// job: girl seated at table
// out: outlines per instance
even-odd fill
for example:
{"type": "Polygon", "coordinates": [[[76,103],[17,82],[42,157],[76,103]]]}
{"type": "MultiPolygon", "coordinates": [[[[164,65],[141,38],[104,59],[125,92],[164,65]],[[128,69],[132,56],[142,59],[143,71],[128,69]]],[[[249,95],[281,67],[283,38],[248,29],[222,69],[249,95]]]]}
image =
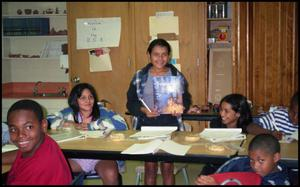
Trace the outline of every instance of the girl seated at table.
{"type": "MultiPolygon", "coordinates": [[[[226,96],[221,99],[219,107],[219,115],[216,119],[212,120],[210,124],[210,128],[240,128],[242,129],[242,133],[246,133],[247,126],[251,123],[252,123],[252,117],[250,107],[246,97],[240,94],[233,93],[233,94],[226,95],[226,96]]],[[[205,174],[205,175],[213,173],[220,165],[208,164],[206,165],[205,165],[201,172],[201,174],[205,174]]]]}
{"type": "MultiPolygon", "coordinates": [[[[68,100],[69,108],[64,109],[53,116],[48,116],[48,120],[50,121],[51,125],[51,129],[70,128],[74,127],[79,130],[95,130],[102,129],[127,130],[127,125],[125,121],[121,116],[110,110],[101,105],[98,101],[97,95],[95,90],[93,86],[87,83],[80,83],[75,86],[71,91],[68,100]]],[[[97,173],[102,180],[104,184],[118,185],[119,176],[118,165],[120,170],[124,170],[125,165],[124,161],[103,160],[87,159],[68,159],[73,172],[81,172],[82,170],[86,173],[97,173]]]]}

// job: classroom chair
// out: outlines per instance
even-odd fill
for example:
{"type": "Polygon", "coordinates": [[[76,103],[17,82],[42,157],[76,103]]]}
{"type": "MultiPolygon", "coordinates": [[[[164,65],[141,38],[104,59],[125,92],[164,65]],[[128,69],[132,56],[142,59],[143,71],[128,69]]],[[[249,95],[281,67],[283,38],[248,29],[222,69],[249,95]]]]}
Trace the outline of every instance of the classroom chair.
{"type": "MultiPolygon", "coordinates": [[[[97,173],[91,174],[83,172],[79,172],[81,173],[73,173],[74,178],[71,184],[72,185],[84,185],[84,180],[87,179],[96,179],[100,180],[101,179],[98,175],[97,173]]],[[[120,185],[124,184],[123,183],[122,176],[119,172],[118,175],[119,186],[120,185]]]]}
{"type": "Polygon", "coordinates": [[[73,176],[73,181],[72,179],[71,185],[83,185],[83,181],[85,176],[85,173],[84,172],[80,172],[80,173],[73,176]]]}
{"type": "Polygon", "coordinates": [[[288,168],[288,172],[289,178],[291,185],[298,185],[299,181],[299,177],[298,168],[288,168]]]}
{"type": "MultiPolygon", "coordinates": [[[[187,164],[174,163],[174,170],[173,174],[176,176],[179,172],[182,172],[183,174],[184,180],[186,185],[189,185],[189,180],[187,170],[187,164]]],[[[135,170],[136,172],[136,185],[138,185],[141,183],[142,179],[142,175],[145,171],[145,170],[144,166],[137,166],[135,170]]],[[[180,130],[182,131],[186,131],[191,132],[192,130],[191,126],[189,124],[185,124],[183,123],[181,118],[179,119],[180,125],[180,130]]],[[[132,121],[132,126],[134,130],[135,130],[137,126],[138,118],[135,116],[133,116],[132,121]]],[[[160,175],[161,175],[161,171],[159,166],[158,169],[157,174],[160,175]]]]}
{"type": "MultiPolygon", "coordinates": [[[[176,176],[179,172],[182,172],[183,174],[184,179],[185,183],[185,185],[189,185],[189,180],[187,171],[186,167],[187,169],[187,164],[174,163],[174,170],[173,174],[176,176]]],[[[145,171],[145,170],[144,166],[137,166],[136,169],[136,185],[140,185],[142,180],[142,175],[145,171]]],[[[161,175],[161,171],[159,166],[158,169],[157,174],[160,175],[161,175]]]]}

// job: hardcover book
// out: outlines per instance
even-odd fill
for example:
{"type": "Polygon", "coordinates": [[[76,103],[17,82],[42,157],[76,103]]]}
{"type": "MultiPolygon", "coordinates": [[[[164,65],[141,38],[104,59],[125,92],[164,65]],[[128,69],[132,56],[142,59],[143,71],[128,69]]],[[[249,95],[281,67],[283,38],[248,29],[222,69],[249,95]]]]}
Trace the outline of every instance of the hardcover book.
{"type": "Polygon", "coordinates": [[[184,108],[183,105],[183,101],[182,97],[183,91],[183,82],[182,77],[176,76],[155,76],[157,77],[153,77],[154,95],[154,105],[158,112],[162,114],[179,113],[183,113],[184,108]]]}

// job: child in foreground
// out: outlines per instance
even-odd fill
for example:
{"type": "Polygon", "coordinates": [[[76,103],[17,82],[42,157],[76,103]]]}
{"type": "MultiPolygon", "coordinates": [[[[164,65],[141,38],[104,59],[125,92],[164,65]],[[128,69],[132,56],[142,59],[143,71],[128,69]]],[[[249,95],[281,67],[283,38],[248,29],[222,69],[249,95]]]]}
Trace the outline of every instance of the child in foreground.
{"type": "Polygon", "coordinates": [[[11,141],[19,148],[17,151],[9,152],[2,154],[2,164],[12,164],[11,170],[9,172],[7,180],[7,185],[67,185],[71,184],[72,178],[69,166],[64,156],[57,143],[50,137],[46,135],[47,127],[47,121],[43,116],[43,111],[41,106],[37,102],[30,100],[20,100],[11,106],[8,112],[7,118],[10,137],[11,141]]]}
{"type": "MultiPolygon", "coordinates": [[[[237,157],[233,158],[222,165],[215,173],[234,172],[254,172],[262,177],[262,185],[290,185],[288,178],[288,173],[287,168],[284,164],[279,161],[281,157],[280,152],[280,145],[277,139],[273,135],[267,134],[261,134],[254,137],[250,143],[248,149],[248,156],[242,157],[237,157]]],[[[196,179],[195,184],[202,185],[218,185],[212,176],[199,175],[196,179]]]]}

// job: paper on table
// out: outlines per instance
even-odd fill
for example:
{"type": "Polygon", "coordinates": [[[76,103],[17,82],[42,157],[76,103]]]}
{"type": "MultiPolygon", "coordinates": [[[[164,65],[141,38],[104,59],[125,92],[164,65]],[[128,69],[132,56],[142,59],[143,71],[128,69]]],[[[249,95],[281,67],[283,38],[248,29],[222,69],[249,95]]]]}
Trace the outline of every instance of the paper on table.
{"type": "Polygon", "coordinates": [[[290,136],[290,137],[295,139],[298,140],[298,130],[294,131],[290,136]]]}
{"type": "Polygon", "coordinates": [[[210,129],[205,129],[200,133],[200,137],[201,137],[208,140],[212,142],[231,141],[238,140],[242,140],[246,138],[246,136],[245,134],[241,134],[242,130],[241,128],[214,128],[210,129]]]}
{"type": "Polygon", "coordinates": [[[69,131],[65,132],[61,132],[53,134],[49,134],[49,136],[53,139],[58,143],[59,143],[72,140],[80,139],[85,138],[85,136],[81,134],[77,131],[69,131]]]}
{"type": "Polygon", "coordinates": [[[189,150],[191,146],[189,145],[182,145],[175,142],[171,140],[164,141],[157,139],[150,142],[142,144],[135,144],[131,146],[122,152],[120,153],[125,154],[145,154],[154,153],[158,151],[160,149],[171,154],[178,155],[185,155],[188,150],[189,150]]]}
{"type": "MultiPolygon", "coordinates": [[[[77,131],[68,131],[66,132],[60,132],[53,134],[49,134],[49,136],[53,139],[58,143],[59,143],[63,142],[77,139],[81,139],[85,137],[85,136],[81,134],[77,131]]],[[[19,149],[13,144],[8,144],[3,146],[2,147],[2,153],[15,150],[19,149]]]]}
{"type": "Polygon", "coordinates": [[[139,144],[134,144],[125,150],[120,153],[124,154],[144,154],[155,153],[158,149],[159,146],[163,141],[159,139],[158,139],[151,141],[147,143],[139,144]]]}
{"type": "Polygon", "coordinates": [[[16,150],[19,148],[13,144],[7,144],[3,146],[2,147],[2,153],[3,153],[11,151],[16,150]]]}
{"type": "Polygon", "coordinates": [[[106,129],[104,130],[98,130],[90,131],[80,130],[79,132],[87,138],[104,138],[108,136],[113,129],[106,129]]]}
{"type": "Polygon", "coordinates": [[[172,132],[178,129],[177,128],[176,126],[142,126],[141,129],[141,131],[172,131],[172,132]]]}
{"type": "Polygon", "coordinates": [[[291,135],[283,135],[281,141],[280,139],[279,143],[290,143],[294,140],[297,140],[298,142],[298,130],[294,131],[291,135]]]}
{"type": "Polygon", "coordinates": [[[191,145],[182,145],[175,142],[171,140],[167,140],[163,142],[159,147],[159,149],[163,150],[171,154],[176,155],[185,155],[188,150],[190,149],[191,145]]]}
{"type": "Polygon", "coordinates": [[[131,137],[129,138],[146,139],[163,138],[171,137],[170,136],[170,134],[178,129],[176,128],[178,127],[174,127],[156,126],[142,126],[141,129],[141,131],[134,134],[128,137],[131,137]]]}

